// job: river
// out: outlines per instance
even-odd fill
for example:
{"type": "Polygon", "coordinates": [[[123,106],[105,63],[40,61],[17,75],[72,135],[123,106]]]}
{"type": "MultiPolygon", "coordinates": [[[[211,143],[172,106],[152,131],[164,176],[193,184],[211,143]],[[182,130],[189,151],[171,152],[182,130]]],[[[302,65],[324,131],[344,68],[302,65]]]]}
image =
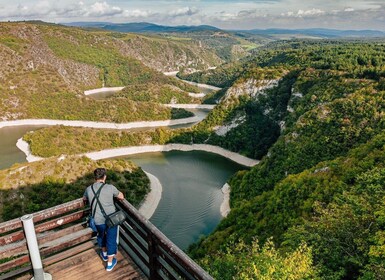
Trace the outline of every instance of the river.
{"type": "Polygon", "coordinates": [[[26,162],[26,158],[25,154],[16,147],[16,141],[29,131],[36,130],[44,126],[17,126],[15,127],[8,127],[0,128],[0,169],[4,169],[9,167],[15,163],[19,163],[26,162]]]}
{"type": "MultiPolygon", "coordinates": [[[[222,187],[230,176],[243,167],[221,156],[209,153],[196,151],[190,152],[175,152],[149,153],[125,157],[157,177],[163,186],[162,198],[154,214],[150,220],[167,236],[182,249],[186,249],[188,245],[198,240],[200,236],[209,234],[218,224],[222,218],[220,212],[220,206],[223,200],[222,187]]],[[[20,126],[0,128],[0,169],[5,169],[16,163],[26,162],[25,155],[16,146],[16,141],[29,131],[38,129],[44,126],[20,126]]],[[[208,110],[193,110],[202,120],[207,114],[208,110]]]]}
{"type": "Polygon", "coordinates": [[[217,155],[209,153],[196,151],[190,152],[182,152],[174,151],[172,152],[143,154],[126,157],[127,158],[154,175],[159,179],[163,187],[162,198],[154,214],[150,220],[156,226],[177,245],[182,249],[186,249],[188,245],[198,240],[202,235],[206,235],[213,231],[222,218],[220,211],[220,206],[223,200],[223,196],[221,188],[230,176],[243,167],[227,159],[217,155]]]}

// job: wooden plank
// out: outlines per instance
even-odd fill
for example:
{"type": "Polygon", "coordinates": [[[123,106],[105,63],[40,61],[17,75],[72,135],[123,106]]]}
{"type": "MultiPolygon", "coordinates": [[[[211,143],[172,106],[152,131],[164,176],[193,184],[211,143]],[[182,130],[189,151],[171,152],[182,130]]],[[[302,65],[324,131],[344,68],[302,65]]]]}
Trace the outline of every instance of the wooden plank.
{"type": "Polygon", "coordinates": [[[0,237],[0,246],[3,246],[16,242],[25,238],[24,232],[21,230],[16,232],[0,237]]]}
{"type": "MultiPolygon", "coordinates": [[[[51,221],[46,222],[35,226],[35,229],[36,233],[45,232],[43,231],[49,230],[78,220],[84,217],[86,211],[82,210],[77,212],[67,215],[63,217],[57,218],[51,221]]],[[[0,246],[3,246],[21,240],[25,238],[24,232],[21,230],[2,237],[0,237],[0,246]]]]}
{"type": "Polygon", "coordinates": [[[143,255],[128,239],[122,238],[121,242],[122,248],[124,248],[126,251],[129,247],[129,249],[131,249],[137,258],[139,258],[142,263],[147,267],[149,267],[149,261],[145,257],[145,256],[149,257],[148,256],[147,254],[143,255]],[[126,246],[128,247],[127,249],[126,246]]]}
{"type": "Polygon", "coordinates": [[[60,263],[55,264],[46,268],[45,271],[51,274],[54,279],[67,280],[80,279],[84,280],[105,279],[116,279],[139,280],[143,279],[141,273],[132,265],[130,260],[125,258],[119,251],[116,257],[117,257],[118,262],[115,268],[110,272],[106,272],[105,267],[106,263],[102,261],[95,249],[90,249],[86,251],[70,258],[60,263]]]}
{"type": "Polygon", "coordinates": [[[58,231],[52,231],[45,234],[37,237],[39,246],[40,248],[48,246],[46,244],[47,242],[51,242],[67,236],[68,237],[69,236],[85,229],[82,224],[76,224],[74,225],[58,231]]]}
{"type": "Polygon", "coordinates": [[[71,214],[46,222],[35,226],[35,231],[38,233],[53,229],[72,222],[82,219],[84,216],[84,210],[82,210],[71,214]]]}
{"type": "Polygon", "coordinates": [[[59,239],[44,244],[44,248],[40,250],[42,256],[47,256],[53,254],[66,248],[69,248],[73,246],[90,240],[93,234],[91,229],[87,228],[82,230],[68,236],[65,236],[59,239]]]}
{"type": "MultiPolygon", "coordinates": [[[[175,273],[179,275],[183,276],[184,279],[196,279],[190,275],[188,272],[170,257],[168,253],[165,252],[159,248],[157,248],[158,252],[158,261],[159,261],[161,265],[160,269],[164,271],[168,276],[173,274],[175,273]]],[[[175,278],[174,276],[171,277],[175,278]]]]}
{"type": "MultiPolygon", "coordinates": [[[[13,279],[14,279],[18,276],[26,273],[31,271],[32,270],[32,266],[30,265],[28,265],[26,266],[16,270],[11,271],[7,273],[0,275],[0,280],[13,279]]],[[[30,276],[28,280],[32,279],[31,278],[30,276]]]]}
{"type": "MultiPolygon", "coordinates": [[[[46,243],[51,242],[57,239],[68,236],[77,232],[84,229],[83,225],[78,224],[59,231],[49,233],[45,235],[39,235],[37,236],[39,248],[47,247],[46,243]]],[[[23,254],[28,254],[28,249],[26,244],[26,240],[23,240],[16,243],[6,245],[0,248],[0,259],[2,259],[13,256],[23,254]]]]}
{"type": "Polygon", "coordinates": [[[126,230],[121,228],[120,232],[120,236],[126,236],[131,238],[133,242],[139,246],[141,250],[143,250],[148,256],[148,244],[146,240],[141,240],[134,234],[136,233],[134,230],[130,229],[126,230]]]}
{"type": "Polygon", "coordinates": [[[95,243],[94,245],[93,241],[89,241],[77,246],[76,246],[70,249],[60,253],[54,255],[43,260],[43,266],[45,267],[66,259],[70,257],[72,257],[85,251],[92,248],[95,248],[95,243]]]}
{"type": "Polygon", "coordinates": [[[0,260],[14,256],[20,255],[23,254],[28,254],[28,250],[25,239],[21,241],[16,243],[9,244],[1,247],[0,250],[0,260]]]}
{"type": "MultiPolygon", "coordinates": [[[[106,263],[102,261],[94,247],[75,255],[60,262],[44,267],[44,271],[52,275],[53,279],[68,280],[80,279],[82,280],[111,279],[118,280],[116,279],[129,280],[144,280],[146,279],[130,258],[118,251],[117,257],[118,263],[116,266],[111,272],[106,272],[105,267],[106,263]]],[[[32,276],[31,273],[15,279],[19,280],[30,280],[32,276]]]]}
{"type": "Polygon", "coordinates": [[[3,272],[7,271],[11,269],[22,265],[26,263],[30,262],[30,258],[29,255],[25,255],[14,259],[4,263],[0,264],[0,271],[3,272]]]}
{"type": "MultiPolygon", "coordinates": [[[[75,200],[56,206],[37,212],[33,214],[33,220],[35,224],[46,219],[60,215],[81,208],[85,206],[83,199],[79,198],[79,199],[75,200]]],[[[0,235],[10,231],[22,228],[22,224],[19,217],[17,218],[6,222],[0,223],[0,235]]]]}

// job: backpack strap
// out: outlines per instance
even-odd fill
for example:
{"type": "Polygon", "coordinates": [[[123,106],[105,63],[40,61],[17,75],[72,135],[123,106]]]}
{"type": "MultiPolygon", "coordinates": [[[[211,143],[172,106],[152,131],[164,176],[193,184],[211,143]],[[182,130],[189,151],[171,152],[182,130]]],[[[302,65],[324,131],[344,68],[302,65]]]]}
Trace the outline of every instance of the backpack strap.
{"type": "MultiPolygon", "coordinates": [[[[103,207],[101,203],[100,204],[99,196],[101,192],[102,188],[105,184],[104,182],[99,189],[97,193],[96,194],[93,188],[94,185],[92,185],[92,188],[91,188],[94,194],[94,198],[96,198],[97,204],[98,204],[101,211],[104,217],[106,218],[107,216],[103,207]]],[[[96,210],[96,205],[94,211],[93,215],[94,214],[96,210]]]]}
{"type": "MultiPolygon", "coordinates": [[[[91,203],[92,217],[96,216],[95,215],[96,209],[96,205],[94,208],[93,205],[95,200],[100,201],[98,200],[98,196],[99,196],[103,186],[106,184],[104,183],[103,183],[97,192],[98,193],[95,193],[94,188],[94,183],[91,187],[92,190],[94,194],[94,198],[93,198],[91,203]]],[[[104,208],[102,212],[103,214],[105,217],[104,208]]]]}

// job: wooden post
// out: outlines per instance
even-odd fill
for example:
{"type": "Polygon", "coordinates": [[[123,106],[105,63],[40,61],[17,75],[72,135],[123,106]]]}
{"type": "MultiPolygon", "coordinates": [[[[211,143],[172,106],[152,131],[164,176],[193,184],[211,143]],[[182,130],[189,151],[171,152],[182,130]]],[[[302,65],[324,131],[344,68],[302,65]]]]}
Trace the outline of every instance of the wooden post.
{"type": "Polygon", "coordinates": [[[158,273],[158,259],[156,247],[156,243],[151,233],[149,233],[148,236],[148,243],[149,263],[149,279],[152,280],[156,280],[160,279],[158,273]]]}
{"type": "Polygon", "coordinates": [[[28,247],[30,257],[34,273],[34,277],[31,279],[40,280],[51,280],[52,278],[50,274],[44,273],[41,259],[37,241],[36,234],[33,221],[33,215],[24,215],[21,219],[23,225],[28,247]]]}

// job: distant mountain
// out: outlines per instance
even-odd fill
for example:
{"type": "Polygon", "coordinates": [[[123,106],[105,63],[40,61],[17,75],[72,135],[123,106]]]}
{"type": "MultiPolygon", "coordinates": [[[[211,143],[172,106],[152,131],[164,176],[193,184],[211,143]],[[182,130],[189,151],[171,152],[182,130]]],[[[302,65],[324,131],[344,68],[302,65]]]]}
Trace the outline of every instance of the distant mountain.
{"type": "Polygon", "coordinates": [[[63,25],[77,27],[89,27],[102,28],[103,26],[111,24],[110,22],[71,22],[69,23],[60,23],[63,25]]]}
{"type": "Polygon", "coordinates": [[[69,23],[63,23],[64,25],[82,27],[91,27],[100,28],[113,31],[122,32],[147,33],[159,33],[182,32],[210,31],[218,31],[221,29],[211,26],[207,25],[191,26],[181,25],[183,26],[167,26],[159,25],[151,23],[144,22],[134,23],[124,23],[120,24],[116,23],[89,22],[88,22],[73,22],[69,23]]]}
{"type": "MultiPolygon", "coordinates": [[[[210,25],[188,26],[184,25],[178,26],[171,26],[159,25],[147,22],[125,23],[93,22],[72,22],[63,24],[68,26],[100,28],[102,29],[120,32],[145,33],[181,33],[205,31],[224,31],[221,29],[210,25]]],[[[362,38],[385,37],[385,32],[377,30],[344,30],[320,28],[302,29],[288,29],[272,28],[270,29],[235,30],[227,30],[225,31],[235,32],[233,31],[256,35],[271,36],[278,37],[278,35],[291,35],[295,37],[307,36],[323,38],[341,38],[346,37],[355,38],[362,38]]]]}
{"type": "Polygon", "coordinates": [[[244,32],[253,34],[264,35],[303,35],[328,38],[353,37],[385,37],[385,32],[380,31],[376,30],[343,30],[331,29],[315,28],[310,29],[264,29],[242,30],[244,32]]]}

